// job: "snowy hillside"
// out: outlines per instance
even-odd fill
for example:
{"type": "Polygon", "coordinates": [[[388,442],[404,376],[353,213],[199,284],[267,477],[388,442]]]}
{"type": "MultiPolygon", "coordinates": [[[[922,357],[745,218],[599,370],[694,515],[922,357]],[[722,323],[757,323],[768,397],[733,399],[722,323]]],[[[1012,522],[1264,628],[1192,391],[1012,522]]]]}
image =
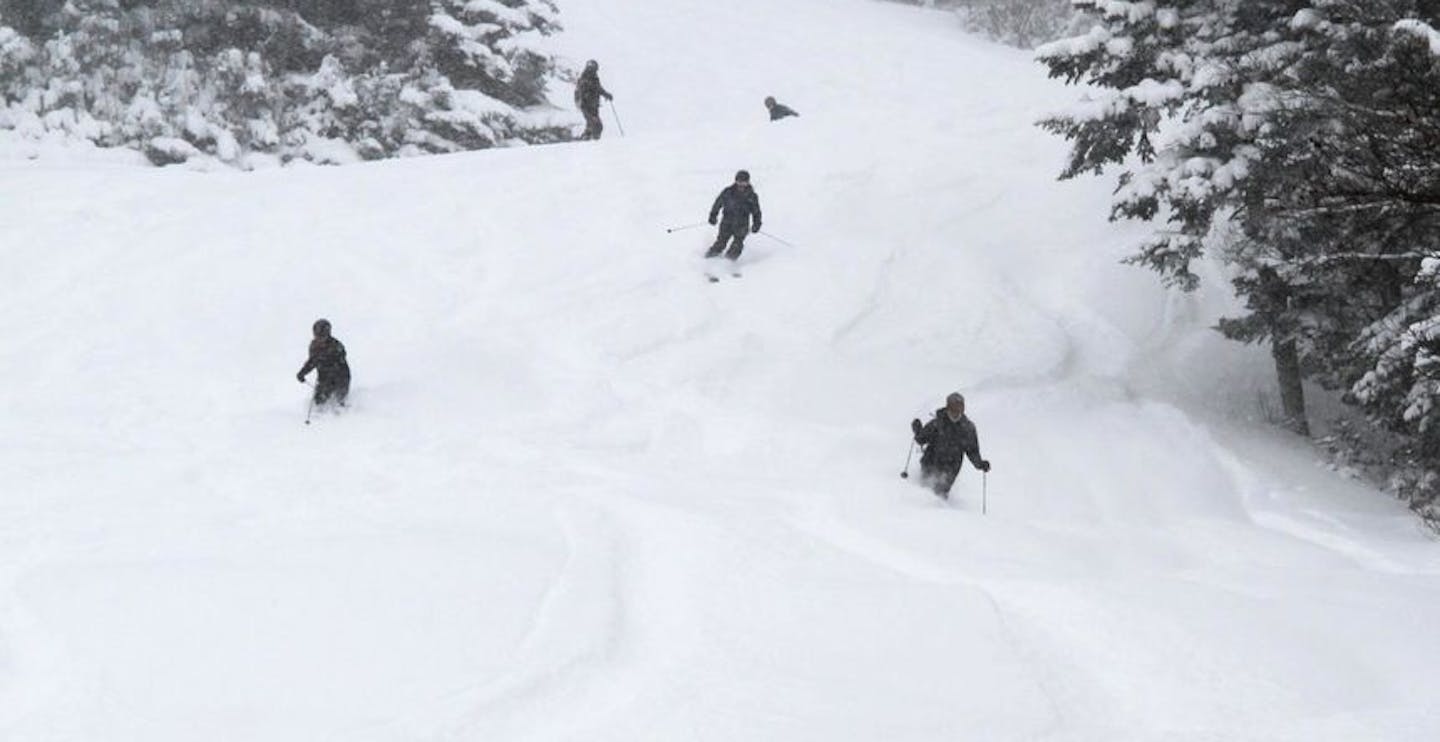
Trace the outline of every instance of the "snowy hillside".
{"type": "Polygon", "coordinates": [[[1064,147],[1029,124],[1064,95],[1026,55],[963,36],[944,15],[868,0],[572,0],[562,5],[567,55],[597,59],[629,137],[610,124],[603,141],[344,167],[227,175],[75,166],[10,169],[0,183],[6,237],[0,306],[0,739],[24,742],[554,740],[1435,740],[1440,728],[1428,682],[1440,657],[1440,551],[1401,506],[1325,471],[1307,445],[1247,422],[1267,360],[1209,332],[1222,300],[1167,296],[1148,273],[1118,265],[1135,234],[1105,223],[1105,184],[1053,182],[1064,147]],[[981,480],[967,467],[949,505],[900,477],[912,417],[926,417],[955,389],[965,392],[991,472],[983,517],[981,480]],[[752,171],[773,239],[751,238],[737,278],[707,284],[699,256],[712,232],[664,230],[701,221],[716,193],[739,167],[752,171]],[[307,389],[295,382],[314,318],[325,316],[348,347],[355,380],[351,412],[304,425],[307,389]],[[770,125],[760,103],[770,93],[803,116],[770,125]]]}

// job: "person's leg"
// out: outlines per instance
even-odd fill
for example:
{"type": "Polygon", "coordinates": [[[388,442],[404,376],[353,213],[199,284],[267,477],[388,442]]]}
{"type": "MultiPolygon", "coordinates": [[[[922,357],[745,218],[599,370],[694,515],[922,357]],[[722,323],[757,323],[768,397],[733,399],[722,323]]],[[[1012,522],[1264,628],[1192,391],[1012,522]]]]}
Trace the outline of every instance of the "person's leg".
{"type": "Polygon", "coordinates": [[[334,389],[334,398],[339,406],[345,406],[350,386],[350,376],[348,370],[338,377],[334,389]]]}
{"type": "Polygon", "coordinates": [[[960,467],[957,465],[953,467],[948,467],[937,473],[934,490],[937,495],[948,500],[950,492],[958,475],[960,467]]]}
{"type": "Polygon", "coordinates": [[[716,240],[708,250],[705,255],[706,258],[712,258],[720,255],[731,236],[731,231],[728,225],[722,224],[719,229],[716,240]]]}
{"type": "Polygon", "coordinates": [[[600,140],[603,130],[603,122],[601,119],[598,108],[585,111],[587,126],[588,139],[600,140]]]}
{"type": "Polygon", "coordinates": [[[746,231],[742,224],[742,228],[736,230],[729,248],[726,253],[725,257],[733,261],[738,259],[744,248],[744,242],[746,235],[746,231]]]}
{"type": "Polygon", "coordinates": [[[582,113],[585,123],[585,128],[581,136],[581,140],[592,140],[598,138],[597,121],[598,123],[598,110],[582,109],[582,113]]]}
{"type": "Polygon", "coordinates": [[[919,483],[926,488],[935,489],[935,483],[937,478],[940,474],[939,468],[932,462],[922,457],[921,464],[921,470],[919,479],[919,483]]]}

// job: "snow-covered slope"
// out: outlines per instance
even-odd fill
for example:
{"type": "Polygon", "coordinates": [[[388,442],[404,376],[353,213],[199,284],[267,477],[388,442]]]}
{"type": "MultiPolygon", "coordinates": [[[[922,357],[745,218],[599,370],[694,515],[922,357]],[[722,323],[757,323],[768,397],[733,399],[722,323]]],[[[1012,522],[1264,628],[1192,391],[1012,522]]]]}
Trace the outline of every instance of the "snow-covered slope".
{"type": "Polygon", "coordinates": [[[5,234],[0,314],[0,738],[17,741],[322,740],[1433,740],[1440,732],[1428,681],[1440,656],[1440,553],[1397,504],[1325,472],[1307,447],[1235,417],[1252,406],[1265,359],[1212,337],[1216,299],[1167,296],[1141,271],[1116,265],[1135,235],[1105,223],[1105,184],[1052,182],[1064,148],[1028,124],[1063,96],[1024,55],[963,37],[946,16],[866,0],[573,0],[565,4],[567,54],[598,58],[630,137],[580,144],[351,167],[233,175],[109,169],[13,169],[0,182],[5,234]],[[967,469],[949,506],[900,478],[909,425],[960,389],[994,470],[983,517],[981,482],[967,469]],[[752,170],[770,231],[797,246],[752,237],[739,279],[706,284],[699,258],[709,230],[664,231],[698,221],[738,167],[752,170]],[[303,426],[306,389],[293,381],[315,317],[330,317],[356,371],[352,412],[303,426]],[[759,101],[772,93],[803,117],[769,125],[759,101]]]}

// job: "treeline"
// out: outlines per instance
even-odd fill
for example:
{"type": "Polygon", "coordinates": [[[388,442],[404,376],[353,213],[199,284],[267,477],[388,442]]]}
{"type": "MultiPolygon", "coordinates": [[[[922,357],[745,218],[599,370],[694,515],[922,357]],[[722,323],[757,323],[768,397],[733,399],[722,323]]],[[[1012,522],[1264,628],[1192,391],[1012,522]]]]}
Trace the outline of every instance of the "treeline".
{"type": "Polygon", "coordinates": [[[900,3],[955,11],[964,29],[985,36],[1002,43],[1027,49],[1081,30],[1079,26],[1084,20],[1072,5],[1071,0],[891,0],[900,3]]]}
{"type": "Polygon", "coordinates": [[[158,165],[203,157],[247,167],[299,159],[325,164],[569,139],[565,120],[548,104],[547,91],[560,73],[544,39],[559,30],[558,11],[552,0],[88,0],[0,0],[0,126],[37,138],[59,136],[139,149],[158,165]]]}
{"type": "Polygon", "coordinates": [[[1075,145],[1063,178],[1117,168],[1121,173],[1112,216],[1149,221],[1157,227],[1132,259],[1176,286],[1192,289],[1199,280],[1190,266],[1204,255],[1217,256],[1229,265],[1246,312],[1223,320],[1217,329],[1234,340],[1269,344],[1274,359],[1286,421],[1297,433],[1310,434],[1303,380],[1337,391],[1362,415],[1323,441],[1347,462],[1385,475],[1393,489],[1433,522],[1440,522],[1440,31],[1440,0],[1148,0],[1077,0],[1096,25],[1090,33],[1043,47],[1039,54],[1054,76],[1089,86],[1079,105],[1043,124],[1075,145]]]}

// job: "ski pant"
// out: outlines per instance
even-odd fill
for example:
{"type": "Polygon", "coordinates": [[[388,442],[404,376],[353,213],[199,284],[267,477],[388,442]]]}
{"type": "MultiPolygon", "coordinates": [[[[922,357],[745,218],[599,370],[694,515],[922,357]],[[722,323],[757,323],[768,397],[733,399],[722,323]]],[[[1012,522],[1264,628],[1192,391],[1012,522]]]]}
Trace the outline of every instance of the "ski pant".
{"type": "Polygon", "coordinates": [[[336,370],[319,372],[313,399],[316,406],[322,406],[333,400],[342,407],[347,399],[350,383],[350,373],[348,367],[336,370]]]}
{"type": "Polygon", "coordinates": [[[715,242],[706,253],[706,258],[718,256],[729,241],[729,248],[725,253],[725,257],[734,260],[738,259],[744,248],[744,241],[749,233],[748,224],[735,225],[722,222],[715,242]]]}
{"type": "Polygon", "coordinates": [[[585,128],[581,136],[581,140],[598,140],[601,136],[604,127],[600,115],[598,106],[595,108],[585,108],[581,110],[585,121],[585,128]]]}
{"type": "Polygon", "coordinates": [[[927,461],[922,458],[921,465],[922,472],[921,483],[932,489],[936,495],[947,499],[950,491],[961,469],[962,462],[943,462],[927,461]]]}

